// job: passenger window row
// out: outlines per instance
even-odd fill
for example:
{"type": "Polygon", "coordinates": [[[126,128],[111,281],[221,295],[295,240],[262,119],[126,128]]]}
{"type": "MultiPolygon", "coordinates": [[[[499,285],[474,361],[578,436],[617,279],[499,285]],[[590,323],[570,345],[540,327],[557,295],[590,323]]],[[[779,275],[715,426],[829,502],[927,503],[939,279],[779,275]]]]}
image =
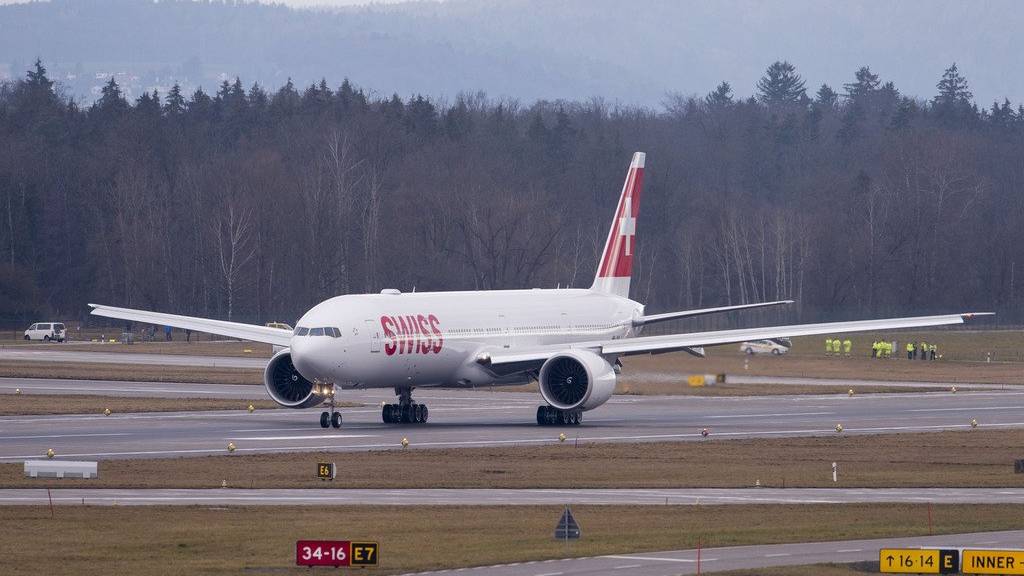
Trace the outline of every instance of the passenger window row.
{"type": "Polygon", "coordinates": [[[329,336],[335,338],[340,338],[341,334],[340,329],[333,327],[318,327],[310,329],[305,327],[297,327],[295,334],[297,336],[329,336]]]}

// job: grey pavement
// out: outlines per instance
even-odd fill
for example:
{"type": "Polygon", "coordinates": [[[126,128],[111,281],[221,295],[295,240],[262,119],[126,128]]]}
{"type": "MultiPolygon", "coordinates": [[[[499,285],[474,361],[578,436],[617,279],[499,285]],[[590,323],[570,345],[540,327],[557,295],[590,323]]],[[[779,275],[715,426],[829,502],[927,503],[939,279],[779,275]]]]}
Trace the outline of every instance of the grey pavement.
{"type": "Polygon", "coordinates": [[[112,363],[119,364],[183,366],[233,368],[251,368],[264,369],[269,359],[258,357],[243,357],[187,355],[147,353],[133,353],[93,351],[73,351],[50,347],[9,346],[0,348],[0,360],[19,361],[88,363],[112,363]]]}
{"type": "Polygon", "coordinates": [[[246,399],[269,398],[263,385],[208,384],[194,383],[120,381],[77,379],[12,378],[0,377],[0,394],[11,394],[18,390],[23,394],[62,394],[131,397],[178,398],[237,398],[246,399]]]}
{"type": "MultiPolygon", "coordinates": [[[[951,548],[975,547],[982,548],[1024,548],[1024,531],[1000,531],[932,536],[731,547],[701,549],[700,554],[700,566],[698,570],[698,554],[696,550],[684,550],[549,560],[438,571],[419,574],[456,574],[463,576],[590,576],[605,575],[672,576],[681,574],[710,573],[733,570],[826,563],[878,562],[880,548],[907,548],[928,547],[951,548]]],[[[585,537],[586,526],[581,526],[585,537]]]]}
{"type": "MultiPolygon", "coordinates": [[[[88,488],[89,480],[67,479],[62,483],[82,487],[46,489],[0,489],[0,505],[44,505],[51,495],[55,505],[266,505],[314,506],[318,505],[441,506],[451,505],[496,506],[580,505],[683,506],[775,504],[799,505],[818,504],[925,504],[1024,504],[1024,488],[888,488],[884,489],[804,488],[772,489],[763,488],[687,489],[349,489],[338,483],[324,483],[324,488],[306,489],[245,489],[223,488],[201,489],[122,489],[88,488]]],[[[99,472],[103,474],[101,462],[99,472]]]]}
{"type": "MultiPolygon", "coordinates": [[[[841,423],[846,435],[969,429],[971,419],[977,419],[980,429],[1024,428],[1024,390],[879,394],[740,397],[618,396],[585,416],[583,425],[575,427],[538,427],[534,421],[539,394],[476,390],[415,390],[415,399],[430,406],[430,422],[425,425],[382,424],[379,403],[395,401],[389,389],[343,391],[338,399],[363,403],[364,407],[342,409],[345,421],[341,429],[319,428],[319,409],[297,410],[281,409],[198,412],[154,413],[0,417],[0,462],[37,457],[52,448],[64,458],[150,458],[224,453],[229,441],[242,453],[397,449],[405,436],[413,448],[557,444],[560,431],[567,435],[567,443],[606,442],[701,441],[700,430],[708,427],[711,438],[787,437],[836,434],[834,427],[841,423]]],[[[169,384],[122,383],[128,388],[166,396],[169,384]]],[[[233,386],[188,385],[193,396],[199,391],[235,391],[233,386]]],[[[33,391],[48,384],[39,380],[24,384],[33,391]]],[[[2,380],[0,387],[18,386],[14,380],[2,380]]],[[[257,387],[246,387],[245,397],[253,397],[257,387]]],[[[102,383],[103,388],[120,384],[102,383]]]]}

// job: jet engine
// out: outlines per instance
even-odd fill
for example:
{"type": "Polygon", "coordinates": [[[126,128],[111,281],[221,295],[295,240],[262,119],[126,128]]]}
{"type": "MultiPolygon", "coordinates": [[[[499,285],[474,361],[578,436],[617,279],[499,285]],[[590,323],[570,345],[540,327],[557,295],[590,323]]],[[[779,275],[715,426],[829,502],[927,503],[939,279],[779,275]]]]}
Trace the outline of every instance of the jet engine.
{"type": "Polygon", "coordinates": [[[264,379],[265,385],[272,399],[280,405],[291,408],[305,408],[315,406],[323,402],[326,396],[315,393],[315,385],[299,373],[292,362],[290,350],[284,349],[273,356],[265,370],[264,379]]]}
{"type": "Polygon", "coordinates": [[[606,402],[611,396],[615,388],[616,378],[613,366],[598,354],[582,350],[570,350],[552,357],[545,361],[540,370],[538,379],[542,396],[552,406],[561,410],[591,410],[606,402]]]}

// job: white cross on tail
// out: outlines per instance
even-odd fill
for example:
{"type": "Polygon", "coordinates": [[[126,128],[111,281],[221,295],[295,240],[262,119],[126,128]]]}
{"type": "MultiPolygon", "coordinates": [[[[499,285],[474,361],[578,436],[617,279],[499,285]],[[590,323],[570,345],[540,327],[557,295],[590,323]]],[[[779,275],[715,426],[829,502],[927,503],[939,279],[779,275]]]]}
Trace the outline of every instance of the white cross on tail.
{"type": "Polygon", "coordinates": [[[624,210],[619,222],[619,235],[624,237],[625,241],[625,250],[624,254],[631,257],[631,239],[635,234],[635,227],[636,219],[631,214],[632,198],[628,196],[624,198],[624,210]]]}

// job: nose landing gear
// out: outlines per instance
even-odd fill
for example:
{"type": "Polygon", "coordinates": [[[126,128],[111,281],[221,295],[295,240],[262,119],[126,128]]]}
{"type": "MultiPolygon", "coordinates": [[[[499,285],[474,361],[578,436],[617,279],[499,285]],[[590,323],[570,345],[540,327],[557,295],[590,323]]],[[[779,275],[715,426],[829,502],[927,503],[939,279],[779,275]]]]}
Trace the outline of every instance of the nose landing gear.
{"type": "Polygon", "coordinates": [[[399,397],[399,403],[395,404],[385,404],[382,408],[382,419],[383,423],[396,424],[426,423],[429,416],[429,412],[426,404],[418,404],[414,403],[411,396],[412,387],[406,387],[404,388],[396,388],[395,392],[399,397]]]}
{"type": "Polygon", "coordinates": [[[328,403],[330,410],[322,412],[320,416],[320,424],[322,428],[340,428],[342,424],[342,414],[335,409],[335,388],[332,383],[327,385],[316,385],[321,391],[319,393],[326,395],[328,399],[328,403]]]}

